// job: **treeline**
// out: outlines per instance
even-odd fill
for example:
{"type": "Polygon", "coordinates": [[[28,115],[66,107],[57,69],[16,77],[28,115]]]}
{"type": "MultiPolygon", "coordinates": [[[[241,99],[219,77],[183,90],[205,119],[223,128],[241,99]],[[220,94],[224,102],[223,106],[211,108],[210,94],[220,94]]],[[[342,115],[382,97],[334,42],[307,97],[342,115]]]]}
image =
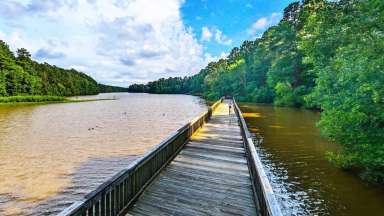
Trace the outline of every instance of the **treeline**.
{"type": "Polygon", "coordinates": [[[234,48],[227,58],[211,63],[197,74],[191,77],[162,79],[143,85],[132,85],[128,90],[155,93],[186,93],[202,95],[208,99],[213,100],[225,95],[231,95],[240,101],[267,103],[272,103],[278,106],[288,106],[303,107],[323,110],[319,124],[322,133],[342,146],[341,151],[328,153],[328,158],[342,168],[358,170],[365,179],[383,184],[384,180],[384,0],[345,0],[335,1],[313,0],[291,3],[284,11],[283,19],[277,25],[270,28],[259,38],[254,41],[246,41],[238,48],[234,48]]]}
{"type": "Polygon", "coordinates": [[[128,88],[115,86],[106,85],[102,84],[98,84],[99,93],[105,93],[122,92],[128,92],[128,88]]]}
{"type": "Polygon", "coordinates": [[[129,86],[128,89],[129,92],[142,92],[160,94],[185,94],[191,91],[189,87],[190,87],[186,81],[188,77],[183,78],[177,77],[171,77],[167,79],[162,78],[156,81],[150,82],[146,84],[134,84],[129,86]]]}
{"type": "Polygon", "coordinates": [[[9,47],[5,42],[0,40],[0,97],[27,95],[46,95],[63,96],[86,95],[96,94],[102,92],[126,91],[126,89],[124,88],[109,86],[99,84],[91,77],[81,72],[72,69],[68,70],[64,69],[44,63],[39,63],[31,59],[31,55],[27,50],[22,48],[17,50],[16,56],[10,51],[9,47]]]}

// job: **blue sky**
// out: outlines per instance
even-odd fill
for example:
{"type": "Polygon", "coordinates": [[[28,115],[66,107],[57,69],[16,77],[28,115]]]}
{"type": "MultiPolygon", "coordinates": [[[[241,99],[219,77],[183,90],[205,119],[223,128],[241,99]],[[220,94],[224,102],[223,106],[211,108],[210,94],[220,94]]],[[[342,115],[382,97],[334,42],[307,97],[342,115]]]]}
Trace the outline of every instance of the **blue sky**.
{"type": "Polygon", "coordinates": [[[201,40],[202,28],[206,27],[211,30],[219,29],[223,34],[227,36],[228,40],[232,40],[232,43],[225,44],[215,43],[215,40],[205,41],[207,40],[202,41],[208,52],[215,56],[219,55],[223,52],[229,52],[234,46],[238,46],[245,40],[253,40],[261,35],[267,27],[273,25],[281,19],[283,9],[293,0],[191,0],[187,0],[181,8],[185,25],[190,26],[195,30],[201,40]],[[254,32],[249,32],[250,28],[259,20],[266,20],[265,25],[263,21],[254,32]]]}
{"type": "Polygon", "coordinates": [[[27,48],[35,59],[41,62],[46,62],[67,68],[74,68],[82,71],[92,76],[98,81],[102,83],[124,86],[134,83],[142,83],[162,77],[191,75],[196,73],[210,62],[226,56],[234,46],[238,46],[245,40],[253,40],[261,35],[268,27],[277,23],[281,18],[283,9],[292,1],[288,0],[135,0],[51,0],[47,1],[35,0],[0,0],[0,39],[5,41],[11,46],[12,50],[22,47],[27,48]]]}

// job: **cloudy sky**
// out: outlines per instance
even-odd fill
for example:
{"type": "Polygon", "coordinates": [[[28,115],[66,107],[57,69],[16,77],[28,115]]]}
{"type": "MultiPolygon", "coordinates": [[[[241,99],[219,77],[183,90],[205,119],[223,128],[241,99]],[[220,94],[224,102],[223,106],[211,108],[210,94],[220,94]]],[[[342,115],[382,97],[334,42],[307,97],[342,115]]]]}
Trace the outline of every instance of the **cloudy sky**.
{"type": "Polygon", "coordinates": [[[34,59],[67,68],[73,68],[83,71],[102,83],[122,86],[126,86],[132,83],[142,83],[162,77],[191,75],[196,73],[211,61],[224,57],[235,46],[239,46],[243,40],[254,40],[268,27],[275,24],[281,19],[283,9],[293,0],[0,0],[0,39],[6,41],[14,51],[18,48],[24,47],[30,51],[34,59]]]}

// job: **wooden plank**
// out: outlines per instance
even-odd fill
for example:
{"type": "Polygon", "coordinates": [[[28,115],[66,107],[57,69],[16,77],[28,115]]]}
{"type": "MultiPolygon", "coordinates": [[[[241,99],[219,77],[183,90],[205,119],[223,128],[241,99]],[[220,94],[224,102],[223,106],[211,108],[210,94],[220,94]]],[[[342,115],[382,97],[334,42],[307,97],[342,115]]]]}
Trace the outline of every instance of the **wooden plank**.
{"type": "Polygon", "coordinates": [[[220,156],[224,156],[236,158],[243,158],[245,157],[245,153],[240,153],[236,154],[232,152],[220,151],[214,151],[201,148],[197,148],[189,147],[191,148],[187,148],[186,151],[193,152],[199,153],[198,152],[211,155],[220,156]]]}
{"type": "Polygon", "coordinates": [[[243,164],[247,164],[247,163],[246,159],[242,158],[237,158],[221,156],[204,154],[200,153],[185,151],[184,151],[180,153],[180,155],[192,157],[204,159],[215,161],[222,161],[226,162],[243,164]]]}

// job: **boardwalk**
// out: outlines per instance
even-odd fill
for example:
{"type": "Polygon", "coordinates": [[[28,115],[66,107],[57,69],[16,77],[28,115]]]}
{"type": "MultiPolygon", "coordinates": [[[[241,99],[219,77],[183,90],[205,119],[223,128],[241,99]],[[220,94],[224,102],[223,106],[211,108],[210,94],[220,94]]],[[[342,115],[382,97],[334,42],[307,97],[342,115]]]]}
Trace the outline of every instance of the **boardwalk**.
{"type": "Polygon", "coordinates": [[[233,111],[229,116],[227,102],[223,103],[221,98],[205,112],[183,126],[144,155],[133,162],[126,168],[104,183],[96,189],[61,212],[59,216],[83,216],[148,215],[233,215],[247,215],[282,216],[280,208],[259,158],[252,138],[238,105],[234,102],[236,115],[233,111]]]}
{"type": "Polygon", "coordinates": [[[238,125],[238,120],[233,111],[229,116],[227,103],[222,103],[215,111],[210,121],[194,134],[191,140],[174,160],[168,165],[145,191],[129,211],[127,215],[245,215],[256,215],[256,210],[253,198],[252,187],[243,145],[240,128],[238,125]]]}

